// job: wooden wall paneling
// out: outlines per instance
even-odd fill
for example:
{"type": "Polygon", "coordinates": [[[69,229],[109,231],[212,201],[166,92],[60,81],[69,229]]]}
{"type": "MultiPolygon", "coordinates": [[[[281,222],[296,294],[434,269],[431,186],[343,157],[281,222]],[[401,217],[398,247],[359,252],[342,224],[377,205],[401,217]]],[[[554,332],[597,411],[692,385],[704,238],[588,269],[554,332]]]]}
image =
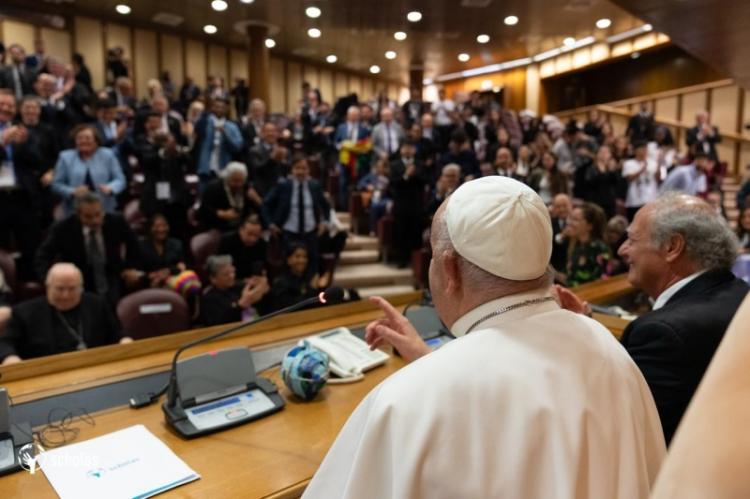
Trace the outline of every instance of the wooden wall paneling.
{"type": "Polygon", "coordinates": [[[92,76],[92,84],[94,88],[103,88],[105,85],[105,59],[103,35],[100,22],[94,19],[83,17],[75,17],[74,22],[74,29],[75,51],[81,54],[84,58],[92,76]]]}
{"type": "MultiPolygon", "coordinates": [[[[72,46],[71,33],[68,31],[58,29],[42,27],[40,31],[41,38],[44,42],[46,52],[66,63],[72,59],[72,46]]],[[[33,44],[31,48],[33,51],[33,44]]]]}
{"type": "Polygon", "coordinates": [[[124,57],[132,62],[133,54],[131,49],[132,45],[131,38],[131,31],[130,27],[111,23],[107,23],[103,25],[105,40],[105,48],[108,49],[119,47],[123,48],[124,52],[124,57]]]}
{"type": "Polygon", "coordinates": [[[746,142],[741,143],[737,172],[736,174],[741,177],[747,170],[748,166],[750,166],[750,143],[746,142]]]}
{"type": "Polygon", "coordinates": [[[183,44],[182,39],[172,35],[160,34],[160,50],[161,54],[160,59],[160,72],[168,71],[171,79],[175,87],[175,91],[178,92],[180,87],[183,83],[185,74],[183,44]]]}
{"type": "Polygon", "coordinates": [[[738,86],[734,85],[732,86],[713,89],[711,95],[711,122],[721,130],[735,132],[737,130],[738,113],[742,111],[738,106],[740,95],[740,90],[738,86]]]}
{"type": "Polygon", "coordinates": [[[362,78],[362,98],[369,100],[374,99],[376,95],[374,83],[373,79],[367,78],[362,78]]]}
{"type": "Polygon", "coordinates": [[[212,44],[208,46],[208,61],[207,59],[208,76],[216,76],[224,78],[226,88],[231,88],[232,84],[228,76],[228,71],[227,48],[224,46],[212,44]]]}
{"type": "Polygon", "coordinates": [[[201,88],[205,88],[207,80],[207,76],[206,69],[207,69],[205,47],[204,43],[200,41],[191,39],[186,39],[185,44],[185,54],[186,60],[185,77],[191,77],[196,84],[201,88]]]}
{"type": "Polygon", "coordinates": [[[693,123],[695,119],[695,115],[698,111],[705,110],[707,106],[707,91],[699,91],[684,94],[682,97],[681,121],[685,123],[693,123]]]}
{"type": "Polygon", "coordinates": [[[134,50],[132,67],[135,67],[135,87],[138,98],[143,98],[147,96],[147,82],[151,79],[158,78],[158,64],[156,32],[151,30],[136,29],[134,33],[134,50]]]}
{"type": "Polygon", "coordinates": [[[302,97],[302,92],[301,88],[302,82],[302,69],[300,64],[295,62],[287,62],[287,78],[286,82],[287,96],[287,102],[286,106],[287,112],[292,113],[297,111],[299,107],[299,102],[302,97]]]}
{"type": "Polygon", "coordinates": [[[270,76],[271,80],[270,85],[270,103],[268,103],[269,111],[273,113],[286,112],[286,94],[285,89],[286,87],[284,65],[284,61],[280,59],[272,57],[270,60],[270,76]]]}
{"type": "Polygon", "coordinates": [[[628,118],[623,116],[615,115],[610,116],[610,121],[615,135],[624,135],[626,128],[627,128],[628,118]]]}
{"type": "Polygon", "coordinates": [[[349,94],[348,80],[348,76],[346,73],[338,72],[338,71],[334,73],[334,91],[335,99],[349,94]]]}
{"type": "Polygon", "coordinates": [[[678,120],[678,97],[675,96],[658,99],[656,99],[655,110],[655,117],[673,120],[678,120]]]}
{"type": "Polygon", "coordinates": [[[572,54],[568,53],[559,55],[555,59],[555,72],[559,73],[567,71],[573,68],[572,54]]]}
{"type": "Polygon", "coordinates": [[[248,83],[249,73],[249,68],[248,51],[237,49],[230,49],[230,62],[229,66],[231,85],[234,85],[234,80],[238,78],[243,79],[248,83]]]}
{"type": "Polygon", "coordinates": [[[334,93],[333,72],[327,69],[321,69],[320,74],[320,87],[321,95],[323,100],[330,103],[331,105],[335,105],[335,100],[334,96],[339,97],[334,93]]]}
{"type": "Polygon", "coordinates": [[[364,100],[362,94],[362,88],[361,79],[358,75],[349,74],[348,77],[348,83],[349,93],[356,93],[358,96],[360,101],[364,100]]]}
{"type": "Polygon", "coordinates": [[[746,90],[743,95],[742,118],[741,116],[742,121],[741,132],[743,137],[750,138],[750,129],[746,129],[745,126],[746,124],[750,124],[750,90],[746,90]]]}
{"type": "Polygon", "coordinates": [[[319,69],[317,66],[310,64],[305,64],[303,68],[303,81],[308,82],[313,89],[320,87],[320,82],[319,69]]]}
{"type": "Polygon", "coordinates": [[[11,44],[16,43],[22,46],[27,54],[31,54],[34,50],[35,28],[32,24],[8,19],[4,19],[2,22],[2,29],[3,41],[6,48],[11,44]]]}
{"type": "Polygon", "coordinates": [[[572,60],[573,58],[572,64],[574,68],[579,68],[590,64],[592,60],[592,51],[591,47],[584,47],[577,50],[573,53],[572,60]]]}
{"type": "Polygon", "coordinates": [[[734,168],[733,167],[737,164],[739,159],[736,155],[736,149],[737,141],[729,138],[725,136],[720,143],[716,144],[716,151],[720,161],[728,163],[729,172],[733,172],[734,168]]]}

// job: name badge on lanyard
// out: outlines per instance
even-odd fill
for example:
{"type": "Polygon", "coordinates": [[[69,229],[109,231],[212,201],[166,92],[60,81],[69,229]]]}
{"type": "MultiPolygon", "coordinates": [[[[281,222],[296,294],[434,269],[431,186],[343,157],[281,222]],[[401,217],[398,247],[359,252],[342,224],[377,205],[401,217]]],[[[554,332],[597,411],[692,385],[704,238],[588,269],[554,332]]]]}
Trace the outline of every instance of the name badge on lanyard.
{"type": "Polygon", "coordinates": [[[168,201],[171,196],[170,186],[169,182],[156,182],[156,196],[157,200],[164,200],[168,201]]]}
{"type": "Polygon", "coordinates": [[[12,188],[16,187],[16,179],[15,172],[13,166],[11,162],[6,160],[0,163],[0,188],[12,188]]]}

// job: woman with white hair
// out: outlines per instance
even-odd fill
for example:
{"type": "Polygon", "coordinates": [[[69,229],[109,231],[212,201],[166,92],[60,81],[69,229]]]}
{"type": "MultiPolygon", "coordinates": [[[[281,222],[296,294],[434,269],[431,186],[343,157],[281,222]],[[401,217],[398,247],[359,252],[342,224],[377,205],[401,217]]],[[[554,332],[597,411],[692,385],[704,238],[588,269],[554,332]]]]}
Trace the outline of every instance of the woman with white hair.
{"type": "Polygon", "coordinates": [[[242,221],[250,214],[255,213],[259,215],[263,226],[267,226],[265,214],[262,205],[262,199],[249,181],[247,168],[244,163],[234,161],[229,163],[221,173],[220,177],[209,182],[201,195],[199,217],[205,229],[217,229],[223,232],[237,229],[242,221]]]}

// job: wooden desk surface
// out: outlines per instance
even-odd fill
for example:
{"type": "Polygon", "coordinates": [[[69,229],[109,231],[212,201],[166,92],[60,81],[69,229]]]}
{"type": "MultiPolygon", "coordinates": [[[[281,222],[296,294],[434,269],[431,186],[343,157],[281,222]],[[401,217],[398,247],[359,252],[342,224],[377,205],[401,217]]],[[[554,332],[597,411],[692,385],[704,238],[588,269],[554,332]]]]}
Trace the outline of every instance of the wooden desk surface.
{"type": "MultiPolygon", "coordinates": [[[[404,365],[401,359],[394,356],[385,365],[369,371],[363,381],[351,384],[326,386],[318,397],[311,403],[298,402],[281,382],[278,367],[262,373],[277,384],[287,404],[282,412],[230,430],[192,440],[183,440],[168,429],[159,403],[139,410],[120,407],[95,413],[95,427],[80,422],[74,424],[81,431],[76,441],[82,441],[137,424],[143,424],[203,478],[166,493],[170,497],[232,497],[277,498],[298,497],[307,485],[345,421],[364,396],[381,381],[404,365]]],[[[185,332],[126,345],[118,345],[30,360],[20,364],[0,368],[1,384],[6,387],[16,403],[104,384],[167,369],[176,346],[199,337],[207,336],[222,327],[185,332]]],[[[255,348],[286,342],[311,333],[344,325],[356,327],[382,315],[368,301],[297,313],[281,317],[241,333],[188,351],[188,356],[219,348],[242,345],[255,348]]],[[[22,471],[0,479],[1,497],[57,497],[43,473],[32,475],[22,471]]],[[[402,307],[418,298],[418,292],[391,299],[393,304],[402,307]]],[[[602,282],[605,292],[616,287],[622,292],[622,285],[602,282]]],[[[605,317],[603,321],[616,335],[621,324],[608,324],[605,317]]],[[[595,293],[595,286],[585,291],[589,294],[595,293]]]]}

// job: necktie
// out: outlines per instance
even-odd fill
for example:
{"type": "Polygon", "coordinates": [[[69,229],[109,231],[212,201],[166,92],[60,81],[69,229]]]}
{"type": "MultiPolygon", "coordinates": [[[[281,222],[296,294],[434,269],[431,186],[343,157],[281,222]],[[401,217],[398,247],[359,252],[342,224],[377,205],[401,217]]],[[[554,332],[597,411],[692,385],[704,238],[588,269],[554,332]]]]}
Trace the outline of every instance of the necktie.
{"type": "Polygon", "coordinates": [[[89,230],[88,235],[87,247],[89,260],[93,271],[96,290],[97,293],[101,295],[105,294],[108,290],[108,285],[105,268],[105,259],[97,240],[96,232],[92,230],[89,230]]]}
{"type": "Polygon", "coordinates": [[[300,235],[305,233],[305,220],[304,197],[304,192],[305,182],[298,182],[298,232],[300,235]]]}
{"type": "Polygon", "coordinates": [[[23,90],[20,77],[20,72],[17,66],[13,65],[12,68],[16,98],[20,101],[23,97],[23,90]]]}
{"type": "Polygon", "coordinates": [[[386,123],[386,137],[387,152],[389,156],[393,151],[392,152],[391,133],[390,124],[386,123]]]}

